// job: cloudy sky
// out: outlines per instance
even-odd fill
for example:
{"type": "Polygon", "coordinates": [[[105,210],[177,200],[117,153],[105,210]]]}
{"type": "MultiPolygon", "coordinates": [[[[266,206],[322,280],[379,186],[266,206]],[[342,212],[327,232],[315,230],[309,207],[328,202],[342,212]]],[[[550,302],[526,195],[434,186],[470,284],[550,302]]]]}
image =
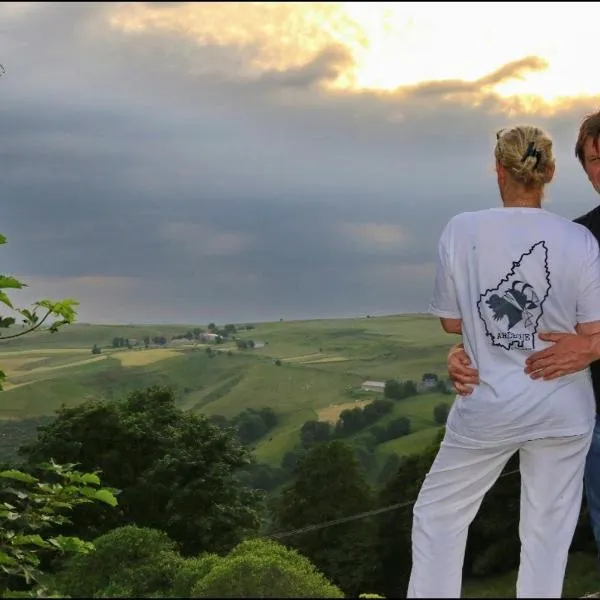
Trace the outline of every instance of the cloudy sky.
{"type": "Polygon", "coordinates": [[[492,157],[495,130],[508,124],[531,123],[546,128],[554,137],[558,176],[548,191],[547,208],[574,218],[599,202],[572,153],[581,116],[600,107],[600,80],[597,76],[598,4],[462,3],[4,3],[0,4],[0,167],[3,189],[1,231],[9,238],[2,250],[4,270],[25,280],[30,287],[16,296],[22,303],[43,297],[75,297],[81,302],[80,321],[199,323],[364,315],[424,311],[431,291],[437,239],[446,221],[456,213],[499,204],[492,157]]]}

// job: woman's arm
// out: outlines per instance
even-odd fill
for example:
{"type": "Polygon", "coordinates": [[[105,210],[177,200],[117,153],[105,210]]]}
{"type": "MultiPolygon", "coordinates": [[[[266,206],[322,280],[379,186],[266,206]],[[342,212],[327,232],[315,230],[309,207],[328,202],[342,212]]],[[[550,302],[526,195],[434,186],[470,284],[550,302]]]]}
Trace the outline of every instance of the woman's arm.
{"type": "MultiPolygon", "coordinates": [[[[443,316],[440,320],[442,327],[446,333],[462,335],[462,319],[456,318],[443,318],[443,316]]],[[[599,332],[600,330],[600,321],[599,324],[599,332]]]]}

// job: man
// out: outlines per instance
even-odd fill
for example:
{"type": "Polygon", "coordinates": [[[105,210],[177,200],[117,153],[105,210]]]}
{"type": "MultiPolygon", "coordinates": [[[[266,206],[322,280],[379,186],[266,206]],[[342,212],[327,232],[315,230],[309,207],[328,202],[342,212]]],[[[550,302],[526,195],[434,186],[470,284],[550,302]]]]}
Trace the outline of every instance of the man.
{"type": "MultiPolygon", "coordinates": [[[[553,345],[530,356],[526,362],[525,372],[533,379],[549,380],[577,372],[590,366],[596,404],[596,419],[594,432],[587,458],[584,477],[586,498],[592,527],[600,558],[600,334],[589,336],[560,333],[540,333],[538,339],[553,343],[553,345]]],[[[578,138],[575,147],[575,154],[594,189],[600,194],[600,110],[585,117],[580,127],[578,138]]],[[[478,383],[478,371],[470,367],[470,360],[461,344],[452,347],[448,356],[448,372],[457,392],[461,395],[468,395],[473,391],[471,386],[478,383]]],[[[600,204],[591,211],[574,220],[590,230],[600,244],[600,204]]]]}

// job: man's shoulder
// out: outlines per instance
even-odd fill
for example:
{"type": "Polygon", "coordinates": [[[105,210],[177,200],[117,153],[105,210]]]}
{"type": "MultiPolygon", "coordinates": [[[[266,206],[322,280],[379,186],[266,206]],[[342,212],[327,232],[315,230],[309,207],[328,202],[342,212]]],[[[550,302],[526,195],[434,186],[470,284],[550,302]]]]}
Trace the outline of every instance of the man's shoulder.
{"type": "Polygon", "coordinates": [[[582,225],[591,231],[598,238],[600,238],[600,205],[595,207],[595,208],[581,216],[573,220],[573,222],[582,225]]]}

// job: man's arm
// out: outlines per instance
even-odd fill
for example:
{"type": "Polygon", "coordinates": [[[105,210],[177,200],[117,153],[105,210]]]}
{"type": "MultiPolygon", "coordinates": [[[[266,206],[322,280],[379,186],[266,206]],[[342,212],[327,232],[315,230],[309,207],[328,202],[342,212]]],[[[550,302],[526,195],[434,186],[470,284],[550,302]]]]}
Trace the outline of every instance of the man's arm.
{"type": "Polygon", "coordinates": [[[577,334],[554,333],[540,333],[538,338],[544,341],[553,342],[552,346],[531,355],[526,362],[525,372],[533,379],[539,379],[550,380],[586,369],[594,361],[600,359],[600,321],[595,321],[578,325],[576,329],[577,334]]]}

